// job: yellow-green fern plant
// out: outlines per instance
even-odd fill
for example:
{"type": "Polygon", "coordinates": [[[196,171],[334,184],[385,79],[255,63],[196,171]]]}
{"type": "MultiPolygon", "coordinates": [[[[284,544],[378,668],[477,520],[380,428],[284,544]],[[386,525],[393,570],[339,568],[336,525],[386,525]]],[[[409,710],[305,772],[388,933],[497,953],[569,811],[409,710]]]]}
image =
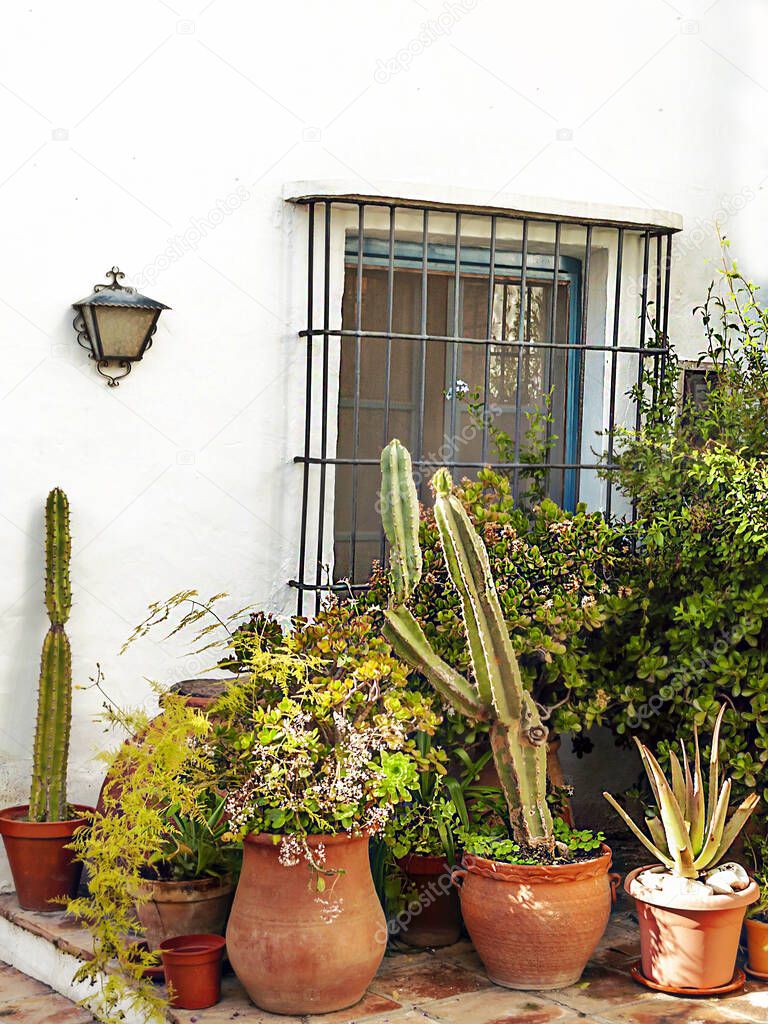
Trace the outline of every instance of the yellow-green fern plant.
{"type": "Polygon", "coordinates": [[[145,975],[146,968],[158,965],[158,954],[146,951],[141,942],[141,927],[135,915],[136,904],[148,898],[148,890],[142,884],[148,864],[163,853],[168,841],[168,807],[175,807],[183,815],[206,826],[198,797],[212,785],[210,757],[205,739],[212,727],[203,713],[187,706],[184,698],[164,692],[162,713],[150,721],[145,713],[125,713],[107,703],[105,719],[134,738],[122,743],[115,754],[103,756],[109,768],[99,810],[92,815],[90,828],[79,833],[72,844],[88,875],[88,895],[71,900],[66,909],[88,929],[93,937],[93,957],[78,968],[72,981],[89,985],[94,991],[81,1002],[103,1024],[121,1024],[127,1011],[148,1022],[166,1020],[167,1001],[145,975]]]}
{"type": "Polygon", "coordinates": [[[678,877],[695,879],[721,862],[759,802],[759,795],[753,792],[729,815],[731,779],[721,780],[719,756],[719,736],[725,709],[724,704],[720,709],[713,731],[710,754],[708,792],[705,796],[698,732],[694,725],[694,762],[692,771],[684,744],[680,744],[682,752],[682,763],[674,751],[670,751],[670,777],[668,781],[656,758],[644,744],[635,739],[657,806],[657,815],[646,819],[647,834],[632,819],[611,794],[604,792],[604,797],[618,813],[632,832],[664,867],[678,877]]]}

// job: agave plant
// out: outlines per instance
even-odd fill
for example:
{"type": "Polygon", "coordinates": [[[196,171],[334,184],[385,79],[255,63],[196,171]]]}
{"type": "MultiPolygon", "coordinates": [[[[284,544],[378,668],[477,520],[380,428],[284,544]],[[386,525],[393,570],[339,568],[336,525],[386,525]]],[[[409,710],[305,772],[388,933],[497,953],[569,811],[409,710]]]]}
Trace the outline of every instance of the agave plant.
{"type": "Polygon", "coordinates": [[[694,763],[692,772],[684,744],[680,743],[682,762],[674,752],[670,752],[670,782],[665,776],[657,760],[647,747],[635,738],[658,807],[658,816],[646,819],[647,836],[609,793],[602,794],[619,814],[633,833],[658,860],[676,876],[693,879],[718,864],[728,851],[759,801],[759,794],[751,793],[729,817],[730,778],[721,782],[719,758],[719,733],[725,710],[724,704],[719,710],[712,737],[709,770],[708,794],[705,798],[698,734],[694,726],[694,763]]]}

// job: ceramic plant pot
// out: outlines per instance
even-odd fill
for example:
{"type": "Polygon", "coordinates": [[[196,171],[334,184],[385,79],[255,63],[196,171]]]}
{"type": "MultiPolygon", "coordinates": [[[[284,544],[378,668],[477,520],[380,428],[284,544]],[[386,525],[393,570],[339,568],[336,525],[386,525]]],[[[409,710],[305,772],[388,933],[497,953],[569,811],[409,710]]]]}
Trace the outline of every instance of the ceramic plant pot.
{"type": "Polygon", "coordinates": [[[450,870],[444,858],[436,856],[410,855],[397,862],[407,877],[415,894],[398,919],[399,924],[398,937],[408,945],[419,948],[448,946],[458,941],[461,931],[461,922],[458,892],[451,882],[450,870]]]}
{"type": "Polygon", "coordinates": [[[612,851],[603,845],[601,854],[594,859],[573,864],[540,866],[510,865],[466,854],[463,868],[453,872],[456,883],[460,885],[462,915],[470,936],[491,980],[501,986],[517,989],[557,989],[576,983],[601,937],[609,918],[612,900],[612,886],[618,882],[618,876],[609,875],[612,851]]]}
{"type": "Polygon", "coordinates": [[[748,968],[758,974],[768,975],[768,923],[754,919],[747,919],[746,924],[748,955],[748,968]]]}
{"type": "MultiPolygon", "coordinates": [[[[19,904],[23,909],[40,912],[62,912],[62,903],[53,901],[76,896],[82,868],[73,851],[66,848],[72,841],[75,832],[89,823],[84,815],[61,822],[33,822],[25,820],[29,810],[28,804],[0,809],[0,829],[13,878],[19,904]]],[[[71,805],[77,811],[91,813],[94,809],[83,805],[71,805]]]]}
{"type": "Polygon", "coordinates": [[[159,946],[167,985],[171,994],[172,1007],[188,1009],[202,1009],[215,1005],[221,998],[222,961],[225,944],[224,938],[220,935],[200,934],[190,934],[166,940],[159,946]]]}
{"type": "Polygon", "coordinates": [[[744,891],[728,895],[712,895],[703,900],[698,896],[677,897],[674,906],[669,906],[669,898],[640,887],[634,879],[653,864],[633,870],[625,879],[625,889],[634,898],[640,927],[642,974],[650,981],[670,988],[685,989],[712,989],[728,984],[733,978],[742,924],[747,907],[759,898],[759,888],[754,881],[744,891]]]}
{"type": "Polygon", "coordinates": [[[180,936],[195,934],[223,935],[232,901],[234,887],[228,877],[223,879],[209,877],[190,881],[144,881],[141,886],[149,898],[136,906],[136,913],[144,929],[146,941],[150,949],[156,950],[167,940],[180,936]]]}
{"type": "Polygon", "coordinates": [[[326,890],[318,894],[311,885],[312,874],[304,858],[290,868],[279,863],[280,846],[271,835],[255,834],[246,836],[242,869],[227,930],[228,960],[253,1002],[265,1011],[299,1016],[329,1012],[352,1006],[361,999],[382,961],[387,943],[387,925],[374,888],[369,865],[367,836],[340,835],[307,837],[310,848],[322,843],[326,851],[325,868],[339,874],[325,876],[326,890]]]}

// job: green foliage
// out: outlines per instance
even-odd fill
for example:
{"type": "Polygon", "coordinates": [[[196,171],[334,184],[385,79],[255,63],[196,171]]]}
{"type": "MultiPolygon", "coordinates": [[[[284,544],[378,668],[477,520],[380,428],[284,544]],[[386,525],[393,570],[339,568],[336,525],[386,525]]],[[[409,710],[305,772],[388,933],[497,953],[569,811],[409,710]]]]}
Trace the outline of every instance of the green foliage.
{"type": "Polygon", "coordinates": [[[219,785],[225,793],[230,840],[238,840],[249,832],[266,832],[282,838],[281,859],[288,864],[303,858],[322,874],[322,853],[311,852],[304,839],[308,835],[331,835],[347,830],[380,833],[399,802],[408,799],[422,769],[444,770],[439,752],[421,753],[411,734],[417,730],[432,733],[441,719],[432,697],[409,689],[406,667],[392,655],[388,645],[372,628],[369,618],[354,615],[348,607],[330,606],[311,625],[299,621],[280,648],[264,649],[256,642],[250,654],[250,676],[233,685],[211,710],[217,722],[211,740],[219,785]]]}
{"type": "MultiPolygon", "coordinates": [[[[477,481],[466,480],[455,490],[485,544],[502,609],[524,682],[539,703],[552,708],[551,727],[556,732],[578,732],[605,721],[608,693],[591,684],[593,634],[601,629],[611,614],[615,597],[628,594],[629,550],[623,527],[608,525],[599,513],[588,513],[582,504],[573,514],[562,511],[552,501],[544,500],[528,513],[513,501],[508,478],[489,469],[479,471],[477,481]]],[[[469,673],[469,652],[462,627],[459,596],[449,581],[432,509],[422,510],[419,533],[424,569],[410,606],[437,654],[462,675],[469,673]]],[[[374,611],[386,606],[389,592],[388,571],[378,567],[373,573],[370,590],[357,597],[358,607],[374,611]]]]}
{"type": "Polygon", "coordinates": [[[719,752],[719,737],[725,709],[724,705],[720,710],[714,728],[711,745],[708,792],[705,791],[697,729],[694,724],[694,754],[692,771],[683,745],[683,765],[674,752],[670,752],[671,784],[666,778],[656,758],[646,746],[635,740],[657,803],[657,815],[646,820],[647,836],[610,794],[603,794],[634,834],[661,864],[680,877],[693,878],[722,861],[759,801],[759,796],[753,792],[729,815],[729,801],[732,785],[730,778],[721,783],[719,752]]]}
{"type": "Polygon", "coordinates": [[[68,752],[71,723],[72,681],[70,642],[64,628],[71,610],[71,590],[69,574],[71,543],[69,524],[69,504],[66,494],[59,488],[54,488],[48,495],[45,514],[45,603],[51,625],[43,643],[38,692],[37,719],[33,754],[32,779],[29,807],[29,820],[38,822],[63,820],[69,817],[66,792],[68,752]]]}
{"type": "Polygon", "coordinates": [[[225,844],[224,839],[229,827],[224,816],[225,797],[209,792],[198,797],[195,814],[184,814],[178,805],[169,806],[163,810],[165,828],[161,840],[161,846],[147,858],[147,875],[161,880],[174,881],[196,880],[206,877],[222,878],[228,875],[235,875],[239,870],[241,856],[239,851],[225,844]]]}
{"type": "Polygon", "coordinates": [[[713,362],[707,406],[678,408],[677,363],[673,354],[659,381],[648,375],[639,394],[643,403],[643,426],[618,438],[617,482],[636,507],[637,520],[632,529],[637,552],[631,587],[612,602],[611,615],[593,644],[593,686],[607,694],[609,711],[605,719],[620,738],[638,734],[657,746],[662,764],[680,744],[692,745],[693,727],[712,722],[722,701],[728,704],[722,728],[725,767],[733,782],[734,796],[741,800],[755,785],[768,797],[764,768],[768,759],[768,398],[767,315],[759,306],[755,289],[726,258],[720,292],[713,286],[701,311],[708,345],[704,357],[713,362]],[[656,391],[656,407],[649,403],[656,391]]]}
{"type": "Polygon", "coordinates": [[[206,742],[211,725],[201,712],[187,707],[183,699],[166,693],[162,713],[150,722],[144,713],[126,714],[108,705],[105,712],[106,722],[120,727],[136,739],[124,743],[107,760],[109,782],[103,793],[103,810],[92,815],[89,829],[78,833],[72,845],[85,867],[89,881],[88,895],[69,901],[67,911],[88,928],[93,936],[93,959],[84,962],[76,972],[73,980],[90,982],[95,991],[83,1003],[100,1021],[116,1024],[128,1008],[150,1020],[163,1020],[166,1004],[151,981],[142,977],[146,967],[158,964],[157,954],[141,948],[140,927],[134,913],[135,906],[148,898],[141,881],[157,875],[152,866],[173,861],[169,847],[174,821],[195,821],[199,830],[207,828],[206,793],[212,767],[206,742]]]}

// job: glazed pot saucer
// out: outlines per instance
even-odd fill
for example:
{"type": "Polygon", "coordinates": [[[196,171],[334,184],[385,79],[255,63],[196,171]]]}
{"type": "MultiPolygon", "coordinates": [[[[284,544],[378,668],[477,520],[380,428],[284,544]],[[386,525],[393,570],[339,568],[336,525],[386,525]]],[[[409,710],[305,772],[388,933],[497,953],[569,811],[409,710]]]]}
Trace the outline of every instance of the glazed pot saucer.
{"type": "Polygon", "coordinates": [[[631,965],[630,972],[633,979],[639,983],[650,989],[668,994],[689,997],[700,997],[730,994],[739,990],[744,986],[746,979],[744,971],[737,967],[731,981],[721,986],[699,989],[670,986],[660,984],[645,977],[641,969],[641,961],[637,960],[631,965]]]}
{"type": "Polygon", "coordinates": [[[744,968],[744,969],[749,976],[761,980],[768,981],[768,973],[760,972],[756,971],[747,963],[744,968]]]}

